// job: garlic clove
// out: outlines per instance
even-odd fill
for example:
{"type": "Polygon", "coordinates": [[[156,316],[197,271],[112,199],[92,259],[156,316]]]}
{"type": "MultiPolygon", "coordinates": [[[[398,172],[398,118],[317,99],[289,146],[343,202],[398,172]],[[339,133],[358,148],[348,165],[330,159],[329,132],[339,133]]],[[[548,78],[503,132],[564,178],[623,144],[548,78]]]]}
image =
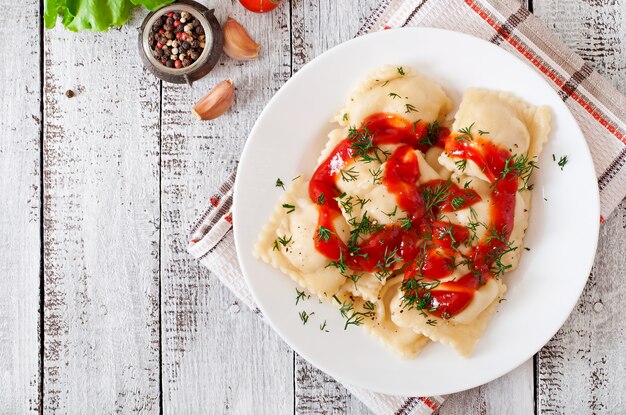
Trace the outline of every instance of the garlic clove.
{"type": "Polygon", "coordinates": [[[223,49],[226,54],[233,59],[238,60],[252,60],[257,58],[260,47],[249,35],[240,23],[230,17],[226,21],[223,26],[223,32],[224,42],[223,49]]]}
{"type": "Polygon", "coordinates": [[[192,112],[199,120],[211,120],[217,118],[226,112],[234,102],[235,88],[231,79],[219,83],[205,96],[197,102],[192,111],[192,112]]]}

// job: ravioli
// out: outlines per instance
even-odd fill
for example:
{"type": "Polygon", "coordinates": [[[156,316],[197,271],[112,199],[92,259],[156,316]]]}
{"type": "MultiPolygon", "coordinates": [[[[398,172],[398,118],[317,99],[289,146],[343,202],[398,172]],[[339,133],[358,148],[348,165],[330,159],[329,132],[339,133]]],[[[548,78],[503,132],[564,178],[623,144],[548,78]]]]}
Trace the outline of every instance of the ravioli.
{"type": "Polygon", "coordinates": [[[450,100],[440,85],[423,76],[413,73],[412,68],[388,65],[378,69],[367,76],[349,98],[347,104],[337,115],[336,120],[341,126],[360,125],[366,117],[374,113],[389,113],[402,114],[408,121],[413,122],[420,120],[430,123],[436,120],[445,118],[451,109],[452,105],[450,100]]]}
{"type": "Polygon", "coordinates": [[[457,316],[447,320],[431,316],[424,317],[417,309],[402,307],[402,294],[399,290],[391,301],[390,306],[392,311],[391,320],[400,327],[409,328],[424,335],[432,341],[445,344],[453,348],[462,357],[468,357],[472,352],[478,339],[483,333],[497,306],[506,291],[506,287],[502,281],[493,279],[476,292],[476,297],[470,306],[457,316]]]}
{"type": "MultiPolygon", "coordinates": [[[[457,132],[470,128],[473,136],[483,138],[514,155],[526,155],[530,160],[535,159],[540,153],[549,136],[551,120],[551,113],[547,106],[535,107],[508,93],[474,88],[468,88],[465,93],[455,117],[452,127],[452,131],[457,132]]],[[[467,159],[467,166],[462,170],[457,162],[463,159],[445,151],[439,158],[439,163],[451,171],[479,178],[485,181],[490,181],[481,167],[471,159],[467,159]]]]}
{"type": "Polygon", "coordinates": [[[397,276],[389,280],[386,284],[381,286],[375,299],[369,299],[360,296],[358,291],[352,292],[352,286],[348,285],[344,291],[338,295],[343,304],[353,304],[353,309],[348,313],[359,312],[366,315],[363,320],[363,326],[366,331],[403,358],[414,358],[430,339],[409,327],[400,326],[393,321],[393,314],[391,310],[393,304],[392,300],[400,288],[402,276],[397,276]],[[367,301],[374,306],[366,307],[367,301]]]}
{"type": "MultiPolygon", "coordinates": [[[[308,197],[307,190],[307,181],[302,178],[297,178],[293,182],[277,207],[273,215],[263,229],[253,252],[254,256],[270,264],[289,276],[302,287],[326,301],[345,283],[346,278],[340,274],[336,268],[326,267],[331,261],[316,250],[314,244],[314,238],[317,220],[317,209],[308,197]],[[294,211],[288,215],[283,205],[293,206],[294,211]]],[[[345,238],[348,232],[347,225],[338,220],[338,228],[341,236],[345,238]]]]}
{"type": "Polygon", "coordinates": [[[371,73],[362,81],[333,120],[339,127],[332,131],[311,175],[293,181],[262,231],[253,254],[291,277],[300,287],[339,308],[347,329],[359,325],[402,358],[414,358],[430,341],[448,345],[463,357],[470,356],[507,289],[502,276],[518,267],[530,210],[531,178],[537,158],[549,136],[551,119],[548,107],[535,107],[507,93],[470,88],[466,91],[451,126],[447,119],[453,105],[441,86],[407,67],[387,65],[371,73]]]}

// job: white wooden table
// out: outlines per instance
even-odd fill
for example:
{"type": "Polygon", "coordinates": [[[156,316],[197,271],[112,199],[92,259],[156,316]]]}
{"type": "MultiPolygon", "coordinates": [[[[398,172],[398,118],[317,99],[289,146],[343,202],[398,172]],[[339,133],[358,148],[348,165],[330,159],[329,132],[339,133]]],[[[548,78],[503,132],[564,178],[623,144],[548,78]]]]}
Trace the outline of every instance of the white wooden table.
{"type": "MultiPolygon", "coordinates": [[[[278,337],[186,252],[187,230],[212,193],[236,165],[246,137],[260,111],[280,86],[305,63],[329,48],[352,37],[379,0],[291,0],[267,15],[254,15],[243,10],[236,1],[205,0],[222,21],[230,14],[242,22],[263,47],[259,61],[240,63],[223,58],[216,69],[192,88],[159,82],[142,68],[136,52],[136,30],[146,12],[138,11],[130,24],[106,33],[71,33],[60,28],[44,32],[39,21],[43,5],[37,0],[0,0],[0,61],[2,65],[0,129],[0,413],[106,414],[110,413],[223,414],[368,414],[368,410],[341,386],[293,353],[278,337]],[[232,77],[238,89],[235,107],[216,122],[197,122],[190,113],[191,106],[218,81],[232,77]],[[77,96],[68,99],[66,90],[73,90],[77,96]]],[[[625,413],[626,356],[624,307],[626,266],[626,204],[625,200],[602,227],[596,263],[581,300],[563,328],[538,355],[513,372],[487,385],[449,397],[440,414],[526,414],[625,413]]],[[[626,0],[536,0],[526,5],[567,43],[626,93],[626,0]]]]}

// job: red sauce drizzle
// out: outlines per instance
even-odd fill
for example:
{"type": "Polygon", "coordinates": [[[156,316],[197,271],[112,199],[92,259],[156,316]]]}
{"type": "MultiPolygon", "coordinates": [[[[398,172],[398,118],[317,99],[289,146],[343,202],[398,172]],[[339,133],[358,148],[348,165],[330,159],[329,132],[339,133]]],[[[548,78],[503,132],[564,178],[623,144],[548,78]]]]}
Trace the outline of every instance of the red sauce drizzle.
{"type": "Polygon", "coordinates": [[[500,178],[510,153],[481,138],[470,141],[460,141],[445,128],[440,128],[437,137],[429,136],[429,125],[423,122],[412,123],[396,114],[379,113],[366,118],[358,132],[368,132],[375,147],[384,144],[401,144],[387,159],[382,182],[395,197],[400,210],[405,211],[411,222],[410,229],[394,224],[382,226],[362,240],[351,250],[339,237],[333,222],[342,215],[336,198],[342,194],[337,185],[341,171],[356,161],[353,140],[349,137],[338,143],[331,153],[318,167],[312,177],[309,188],[309,195],[312,201],[319,204],[318,226],[330,230],[330,237],[322,239],[316,231],[315,244],[317,250],[332,261],[343,261],[352,271],[385,271],[383,265],[390,255],[409,264],[405,271],[404,281],[414,279],[433,283],[453,274],[455,249],[470,238],[469,229],[437,219],[439,214],[469,207],[482,199],[474,190],[461,188],[450,182],[435,180],[419,186],[417,182],[420,176],[419,161],[413,149],[425,152],[433,146],[444,148],[450,155],[475,162],[493,184],[490,226],[501,238],[488,238],[472,248],[469,254],[473,261],[472,271],[455,281],[443,282],[430,290],[429,313],[446,318],[459,313],[471,302],[475,291],[492,276],[490,269],[495,259],[506,247],[513,226],[517,177],[514,171],[500,178]],[[445,198],[427,209],[423,193],[432,190],[438,186],[448,186],[445,198]],[[432,241],[432,247],[425,250],[421,247],[425,238],[432,241]]]}

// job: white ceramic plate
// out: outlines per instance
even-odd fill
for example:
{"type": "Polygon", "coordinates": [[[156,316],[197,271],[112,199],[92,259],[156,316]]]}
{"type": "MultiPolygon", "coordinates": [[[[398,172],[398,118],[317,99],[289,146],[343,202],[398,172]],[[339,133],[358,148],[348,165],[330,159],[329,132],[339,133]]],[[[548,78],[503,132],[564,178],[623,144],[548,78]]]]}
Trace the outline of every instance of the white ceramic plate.
{"type": "Polygon", "coordinates": [[[593,164],[584,138],[575,120],[560,98],[540,76],[514,56],[487,42],[455,32],[424,28],[391,30],[360,37],[333,48],[308,64],[283,86],[261,114],[249,137],[240,162],[234,198],[235,239],[240,262],[248,284],[260,308],[270,324],[292,348],[314,365],[343,382],[375,391],[395,395],[438,395],[456,392],[486,383],[510,371],[530,358],[552,337],[565,321],[581,294],[593,262],[599,230],[599,196],[593,164]],[[457,106],[466,87],[480,87],[511,92],[531,103],[549,105],[553,112],[553,132],[539,162],[540,169],[536,172],[529,229],[525,242],[530,251],[523,253],[520,268],[504,277],[507,286],[506,301],[501,304],[470,358],[461,358],[451,349],[439,343],[431,343],[413,360],[401,360],[358,327],[351,326],[345,331],[338,309],[312,298],[295,306],[295,285],[290,278],[253,257],[251,253],[258,236],[283,191],[274,184],[279,177],[287,184],[299,174],[310,178],[317,158],[327,139],[326,135],[333,127],[328,121],[342,106],[357,82],[372,70],[385,64],[409,66],[441,84],[457,106]],[[304,326],[297,314],[302,310],[315,313],[304,326]],[[552,157],[568,156],[569,162],[562,171],[552,157]],[[319,327],[325,320],[330,332],[322,332],[319,327]]]}

